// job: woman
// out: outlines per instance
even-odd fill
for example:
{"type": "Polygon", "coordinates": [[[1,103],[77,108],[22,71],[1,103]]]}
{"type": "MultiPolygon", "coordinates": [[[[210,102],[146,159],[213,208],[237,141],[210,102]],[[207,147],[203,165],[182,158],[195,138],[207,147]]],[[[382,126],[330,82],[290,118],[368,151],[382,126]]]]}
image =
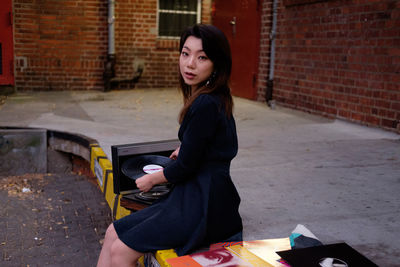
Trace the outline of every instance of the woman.
{"type": "Polygon", "coordinates": [[[146,252],[174,248],[178,255],[183,255],[191,252],[195,249],[215,242],[241,240],[242,222],[238,211],[240,199],[229,173],[230,163],[237,152],[237,139],[235,123],[232,114],[233,103],[228,84],[232,65],[229,44],[223,33],[212,25],[195,25],[185,31],[181,37],[179,66],[180,70],[180,84],[184,99],[184,104],[179,117],[180,127],[178,135],[182,145],[169,156],[176,160],[162,171],[146,175],[136,180],[137,187],[142,191],[147,192],[156,184],[169,182],[175,185],[170,194],[160,201],[149,207],[118,220],[109,226],[97,266],[134,266],[138,258],[146,252]]]}

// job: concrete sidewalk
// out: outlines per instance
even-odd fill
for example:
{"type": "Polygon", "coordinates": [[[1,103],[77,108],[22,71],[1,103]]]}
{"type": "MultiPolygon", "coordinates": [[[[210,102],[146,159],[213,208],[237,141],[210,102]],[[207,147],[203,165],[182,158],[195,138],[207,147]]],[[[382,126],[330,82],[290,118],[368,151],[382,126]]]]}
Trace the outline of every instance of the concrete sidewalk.
{"type": "MultiPolygon", "coordinates": [[[[244,236],[245,240],[288,237],[297,224],[303,224],[315,234],[323,243],[346,242],[381,266],[396,266],[400,255],[399,233],[398,229],[400,214],[400,135],[337,120],[331,120],[279,107],[273,110],[261,103],[235,98],[235,114],[239,138],[239,152],[232,164],[232,177],[236,184],[242,199],[241,212],[244,224],[244,236]]],[[[178,125],[177,117],[181,104],[181,97],[176,89],[147,89],[141,90],[103,92],[53,92],[21,93],[10,96],[0,106],[0,126],[36,127],[82,134],[97,140],[111,160],[111,145],[170,139],[177,138],[178,125]]]]}

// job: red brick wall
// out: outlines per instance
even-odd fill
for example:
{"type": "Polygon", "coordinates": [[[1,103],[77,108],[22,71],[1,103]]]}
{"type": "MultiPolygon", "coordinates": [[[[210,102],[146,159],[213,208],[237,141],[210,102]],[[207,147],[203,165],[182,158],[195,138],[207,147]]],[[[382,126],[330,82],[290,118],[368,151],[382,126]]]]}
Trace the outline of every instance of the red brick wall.
{"type": "MultiPolygon", "coordinates": [[[[17,90],[104,90],[103,72],[107,56],[108,37],[107,14],[108,5],[107,1],[91,0],[13,0],[15,57],[15,86],[17,90]]],[[[131,83],[120,83],[118,88],[176,87],[178,83],[177,51],[179,40],[157,39],[157,0],[121,0],[115,2],[115,40],[116,62],[116,77],[122,79],[131,79],[138,65],[144,65],[143,74],[136,85],[131,83]]],[[[202,22],[210,23],[211,0],[204,0],[202,4],[202,22]]]]}
{"type": "MultiPolygon", "coordinates": [[[[170,40],[157,38],[157,0],[148,0],[144,1],[136,0],[122,0],[116,2],[116,7],[115,11],[116,17],[115,29],[116,53],[117,58],[116,62],[116,73],[118,78],[128,78],[132,77],[137,65],[144,65],[144,71],[136,86],[138,88],[144,88],[177,87],[178,83],[178,58],[179,54],[178,49],[179,43],[179,39],[170,40]]],[[[202,23],[210,23],[210,9],[211,1],[202,1],[202,23]]],[[[133,86],[125,82],[125,84],[119,84],[119,88],[129,88],[133,86]]]]}
{"type": "Polygon", "coordinates": [[[103,89],[103,82],[102,78],[107,50],[107,1],[91,0],[84,1],[68,0],[59,1],[51,0],[13,0],[14,27],[15,84],[16,90],[82,90],[103,89]]]}
{"type": "Polygon", "coordinates": [[[340,118],[364,124],[377,126],[400,132],[400,2],[391,0],[327,0],[323,1],[297,0],[280,1],[278,13],[278,29],[274,91],[273,98],[282,105],[312,113],[322,114],[326,116],[340,118]]]}
{"type": "MultiPolygon", "coordinates": [[[[142,64],[144,67],[144,71],[136,87],[169,87],[176,86],[176,79],[172,74],[171,69],[176,69],[176,60],[177,56],[176,41],[171,40],[165,41],[157,40],[157,0],[137,1],[124,0],[122,1],[116,1],[116,6],[115,10],[116,18],[115,29],[116,65],[116,73],[118,78],[129,78],[133,76],[135,64],[142,64]]],[[[121,84],[119,88],[124,87],[128,88],[132,86],[128,84],[121,84]]]]}

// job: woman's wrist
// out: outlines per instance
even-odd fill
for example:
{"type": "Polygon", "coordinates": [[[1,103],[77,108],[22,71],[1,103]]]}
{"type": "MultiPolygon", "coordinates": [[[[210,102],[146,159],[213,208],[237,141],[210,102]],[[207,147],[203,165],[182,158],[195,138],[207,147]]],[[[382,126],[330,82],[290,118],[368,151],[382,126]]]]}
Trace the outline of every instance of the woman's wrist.
{"type": "Polygon", "coordinates": [[[164,183],[167,182],[167,181],[163,173],[164,172],[156,172],[158,173],[148,174],[147,174],[139,178],[135,181],[136,183],[137,188],[144,192],[151,190],[151,188],[158,184],[164,183]]]}
{"type": "Polygon", "coordinates": [[[165,183],[168,182],[164,175],[163,171],[161,171],[151,174],[151,182],[153,186],[159,184],[165,183]]]}

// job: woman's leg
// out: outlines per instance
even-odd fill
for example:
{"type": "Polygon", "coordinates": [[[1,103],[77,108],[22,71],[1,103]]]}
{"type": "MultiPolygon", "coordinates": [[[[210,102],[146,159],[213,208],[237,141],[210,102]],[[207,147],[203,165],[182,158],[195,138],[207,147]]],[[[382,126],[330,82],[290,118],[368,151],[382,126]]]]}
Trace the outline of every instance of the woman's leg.
{"type": "Polygon", "coordinates": [[[136,266],[137,262],[137,260],[144,254],[139,252],[132,249],[126,245],[119,239],[118,239],[113,242],[113,243],[111,247],[111,266],[120,267],[132,267],[136,266]]]}
{"type": "Polygon", "coordinates": [[[99,259],[96,267],[127,266],[136,266],[137,261],[143,254],[132,249],[127,246],[119,239],[114,227],[112,223],[107,229],[102,249],[100,253],[99,259]]]}
{"type": "Polygon", "coordinates": [[[114,242],[114,241],[118,239],[118,236],[113,225],[114,224],[110,224],[106,232],[103,245],[100,254],[97,265],[97,267],[110,267],[111,265],[111,247],[114,242]]]}

